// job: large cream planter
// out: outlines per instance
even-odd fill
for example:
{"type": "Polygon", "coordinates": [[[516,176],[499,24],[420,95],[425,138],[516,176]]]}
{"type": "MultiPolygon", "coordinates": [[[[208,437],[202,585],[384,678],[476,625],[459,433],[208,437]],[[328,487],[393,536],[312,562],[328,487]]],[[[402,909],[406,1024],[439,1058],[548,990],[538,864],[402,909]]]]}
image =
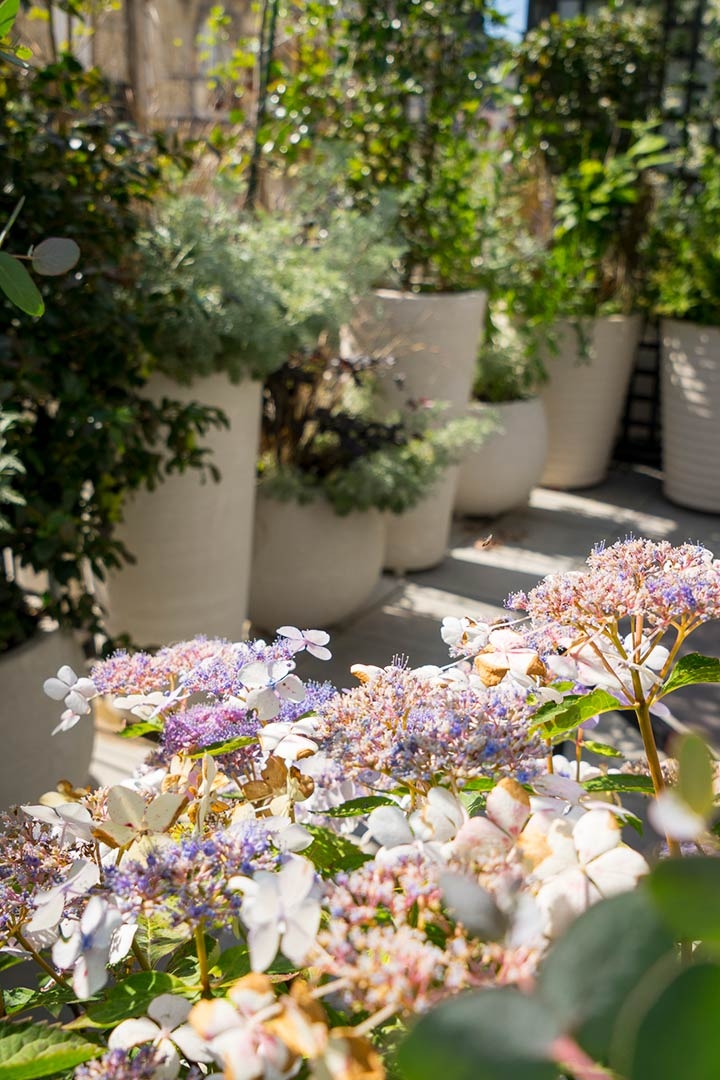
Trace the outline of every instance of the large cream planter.
{"type": "MultiPolygon", "coordinates": [[[[369,354],[379,353],[392,356],[395,362],[392,372],[381,378],[382,395],[389,408],[400,408],[409,400],[426,399],[450,403],[445,417],[462,415],[470,399],[487,303],[487,294],[481,290],[453,293],[406,293],[389,290],[380,290],[358,306],[351,327],[352,349],[369,354]]],[[[387,553],[385,565],[392,570],[411,571],[426,569],[438,564],[445,555],[450,530],[458,470],[450,469],[417,508],[402,515],[387,515],[387,553]]]]}
{"type": "Polygon", "coordinates": [[[95,735],[92,713],[84,717],[69,731],[51,735],[65,707],[63,702],[51,699],[43,692],[43,682],[56,674],[61,666],[68,665],[80,676],[84,674],[84,659],[80,647],[73,634],[57,631],[39,631],[26,643],[9,651],[0,658],[0,729],[2,733],[2,754],[0,758],[0,810],[16,803],[34,803],[44,793],[55,788],[59,780],[67,780],[76,787],[88,785],[95,735]]]}
{"type": "Polygon", "coordinates": [[[409,399],[427,399],[449,402],[455,415],[470,399],[487,300],[487,294],[480,290],[455,293],[409,293],[390,290],[379,290],[359,304],[353,317],[351,329],[351,347],[360,353],[390,355],[395,361],[391,374],[382,376],[383,393],[389,406],[400,407],[409,399]],[[403,378],[399,385],[395,382],[397,375],[403,378]]]}
{"type": "Polygon", "coordinates": [[[382,515],[375,509],[338,516],[328,503],[319,501],[304,505],[272,499],[260,493],[257,499],[249,609],[252,623],[266,632],[287,624],[307,629],[331,627],[359,610],[370,598],[380,578],[384,552],[384,531],[382,515]]]}
{"type": "Polygon", "coordinates": [[[242,638],[247,612],[262,389],[257,381],[244,381],[234,386],[223,374],[215,374],[186,387],[157,375],[148,386],[148,394],[158,399],[164,396],[187,402],[197,401],[221,408],[228,417],[230,429],[212,428],[201,441],[212,449],[212,461],[221,472],[221,482],[203,481],[195,471],[168,478],[154,491],[138,493],[127,506],[124,523],[117,533],[138,561],[111,575],[108,591],[109,627],[113,634],[128,632],[139,645],[165,644],[203,634],[236,640],[242,638]]]}
{"type": "Polygon", "coordinates": [[[557,355],[548,354],[546,361],[549,378],[541,393],[548,423],[548,453],[541,481],[544,486],[563,489],[588,487],[601,482],[606,474],[632,371],[635,354],[642,328],[642,316],[618,316],[601,317],[587,322],[589,356],[584,359],[576,325],[569,322],[559,324],[555,330],[559,351],[557,355]]]}
{"type": "Polygon", "coordinates": [[[662,372],[662,409],[664,492],[669,499],[683,506],[707,512],[720,513],[720,328],[703,326],[675,320],[661,320],[662,372]]]}
{"type": "Polygon", "coordinates": [[[468,414],[480,417],[489,413],[495,416],[498,426],[488,436],[479,448],[466,451],[461,465],[454,509],[464,516],[493,517],[527,503],[531,490],[538,483],[544,467],[547,448],[547,425],[544,408],[539,398],[499,403],[491,405],[479,402],[471,403],[468,414]]]}

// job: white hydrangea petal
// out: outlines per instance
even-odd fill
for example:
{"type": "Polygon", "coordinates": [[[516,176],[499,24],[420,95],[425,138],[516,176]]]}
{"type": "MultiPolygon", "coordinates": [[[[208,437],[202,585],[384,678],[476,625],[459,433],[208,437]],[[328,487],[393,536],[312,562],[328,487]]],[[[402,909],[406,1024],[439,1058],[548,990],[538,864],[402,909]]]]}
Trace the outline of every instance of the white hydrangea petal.
{"type": "Polygon", "coordinates": [[[375,840],[383,846],[390,848],[403,844],[411,844],[414,840],[414,833],[405,815],[399,807],[385,806],[375,807],[368,817],[368,828],[375,840]]]}
{"type": "Polygon", "coordinates": [[[71,709],[66,709],[61,715],[60,723],[52,730],[52,736],[60,732],[66,732],[73,728],[80,720],[80,715],[75,712],[71,709]]]}
{"type": "Polygon", "coordinates": [[[302,702],[305,697],[305,688],[299,677],[295,675],[289,674],[277,682],[275,689],[283,699],[295,702],[302,702]]]}
{"type": "Polygon", "coordinates": [[[536,900],[545,917],[545,932],[547,936],[554,939],[561,935],[575,919],[593,903],[600,899],[598,892],[580,868],[568,870],[545,883],[537,893],[536,900]]]}
{"type": "Polygon", "coordinates": [[[52,677],[45,680],[43,684],[43,689],[45,694],[54,700],[63,700],[68,693],[70,686],[56,677],[52,677]]]}
{"type": "Polygon", "coordinates": [[[107,960],[104,950],[99,949],[89,949],[74,964],[72,982],[73,988],[80,999],[86,999],[91,997],[106,985],[108,979],[107,960]]]}
{"type": "Polygon", "coordinates": [[[147,1017],[130,1018],[123,1021],[115,1027],[108,1037],[108,1049],[129,1049],[147,1042],[154,1042],[160,1034],[160,1030],[157,1024],[147,1017]]]}
{"type": "Polygon", "coordinates": [[[311,900],[305,900],[293,913],[292,919],[288,921],[285,932],[282,936],[281,945],[282,952],[295,966],[301,966],[306,962],[314,945],[320,921],[321,911],[319,902],[311,900]]]}
{"type": "Polygon", "coordinates": [[[148,1007],[147,1014],[158,1025],[166,1031],[171,1031],[186,1021],[191,1008],[191,1003],[177,994],[163,993],[154,998],[148,1007]]]}
{"type": "Polygon", "coordinates": [[[586,868],[587,875],[602,897],[609,897],[634,889],[640,877],[649,872],[649,866],[641,854],[628,846],[622,844],[596,858],[586,868]]]}
{"type": "Polygon", "coordinates": [[[277,883],[278,891],[282,901],[286,906],[303,901],[309,894],[315,883],[315,870],[313,865],[308,859],[298,856],[290,856],[285,864],[277,875],[277,883]]]}
{"type": "Polygon", "coordinates": [[[171,1036],[172,1040],[185,1058],[191,1062],[211,1062],[213,1058],[205,1042],[189,1023],[185,1023],[173,1030],[171,1036]]]}
{"type": "Polygon", "coordinates": [[[248,935],[248,943],[252,970],[256,972],[263,972],[271,965],[277,955],[280,943],[280,935],[275,921],[269,921],[250,927],[248,935]]]}
{"type": "Polygon", "coordinates": [[[606,810],[590,810],[582,816],[574,826],[573,833],[579,860],[582,864],[587,864],[601,855],[617,846],[621,841],[621,832],[619,823],[615,815],[606,810]]]}
{"type": "Polygon", "coordinates": [[[91,712],[91,707],[86,697],[73,689],[68,694],[65,699],[65,705],[79,715],[86,715],[91,712]]]}
{"type": "Polygon", "coordinates": [[[648,808],[648,819],[657,833],[662,836],[667,836],[680,842],[698,840],[707,830],[707,824],[701,815],[696,814],[674,791],[665,790],[652,801],[648,808]]]}
{"type": "Polygon", "coordinates": [[[113,824],[135,829],[142,828],[147,804],[141,794],[123,785],[115,785],[108,791],[107,804],[108,815],[113,824]]]}
{"type": "Polygon", "coordinates": [[[530,816],[531,810],[529,796],[522,786],[512,779],[504,778],[488,794],[486,805],[486,811],[489,818],[511,837],[518,837],[530,816]]]}
{"type": "Polygon", "coordinates": [[[247,708],[255,710],[261,722],[274,719],[280,711],[280,702],[278,697],[272,689],[266,688],[252,690],[248,695],[246,702],[247,708]]]}

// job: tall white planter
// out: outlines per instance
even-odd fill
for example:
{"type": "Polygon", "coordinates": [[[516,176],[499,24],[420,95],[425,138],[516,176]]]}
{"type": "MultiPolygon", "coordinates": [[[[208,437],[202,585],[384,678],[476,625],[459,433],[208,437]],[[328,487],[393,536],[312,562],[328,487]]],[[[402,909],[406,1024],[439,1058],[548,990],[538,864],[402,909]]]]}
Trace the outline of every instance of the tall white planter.
{"type": "Polygon", "coordinates": [[[556,328],[559,353],[545,357],[549,378],[541,393],[548,421],[548,453],[541,481],[544,486],[563,489],[588,487],[601,482],[606,474],[632,371],[635,353],[642,329],[642,316],[617,316],[601,317],[587,322],[589,357],[583,358],[576,325],[565,321],[556,328]]]}
{"type": "Polygon", "coordinates": [[[453,416],[466,405],[470,399],[487,301],[487,294],[480,290],[455,293],[410,293],[379,289],[373,296],[365,299],[357,307],[350,330],[351,348],[362,353],[390,355],[396,360],[392,376],[383,375],[383,393],[389,406],[399,408],[409,399],[427,398],[451,403],[453,416]],[[394,375],[402,375],[404,381],[400,387],[395,385],[394,375]]]}
{"type": "Polygon", "coordinates": [[[45,679],[56,675],[60,667],[68,665],[79,675],[84,674],[84,659],[79,645],[73,634],[57,631],[39,631],[27,642],[0,657],[0,730],[2,734],[2,753],[0,757],[0,809],[19,803],[34,803],[43,793],[55,789],[59,780],[69,780],[75,787],[88,785],[95,735],[93,715],[83,716],[71,730],[52,735],[64,708],[63,703],[51,699],[42,691],[45,679]]]}
{"type": "Polygon", "coordinates": [[[539,398],[491,404],[474,402],[468,407],[469,414],[480,417],[489,413],[494,415],[498,424],[479,448],[466,451],[460,469],[454,509],[460,514],[481,517],[493,517],[527,503],[531,490],[538,483],[544,467],[547,450],[547,425],[544,408],[539,398]]]}
{"type": "Polygon", "coordinates": [[[259,494],[256,507],[250,602],[250,617],[254,625],[266,631],[288,624],[305,628],[326,628],[352,615],[368,601],[380,579],[384,552],[384,527],[380,511],[371,510],[338,516],[324,500],[302,505],[292,502],[282,502],[259,494]]]}
{"type": "MultiPolygon", "coordinates": [[[[388,408],[399,408],[409,399],[426,399],[448,402],[447,418],[463,414],[470,399],[488,297],[484,291],[437,294],[380,290],[359,305],[351,326],[351,347],[358,352],[390,354],[396,361],[391,375],[385,374],[381,380],[383,396],[388,408]],[[402,376],[403,382],[398,386],[394,376],[402,376]]],[[[426,569],[438,564],[444,558],[450,531],[457,476],[457,469],[450,469],[417,508],[403,515],[387,515],[387,567],[394,570],[411,571],[426,569]]]]}
{"type": "Polygon", "coordinates": [[[664,492],[668,498],[685,507],[715,513],[720,512],[720,328],[703,326],[675,320],[661,320],[662,409],[664,492]]]}
{"type": "Polygon", "coordinates": [[[223,409],[230,423],[229,429],[212,429],[203,441],[213,450],[212,460],[221,473],[221,482],[202,481],[196,472],[170,477],[154,491],[138,493],[128,506],[119,535],[138,562],[112,574],[108,590],[109,628],[113,634],[127,632],[141,645],[164,644],[201,634],[237,639],[242,636],[247,610],[261,405],[261,384],[246,380],[234,386],[225,375],[215,374],[184,387],[163,376],[155,376],[147,390],[156,399],[166,396],[185,402],[197,401],[223,409]]]}

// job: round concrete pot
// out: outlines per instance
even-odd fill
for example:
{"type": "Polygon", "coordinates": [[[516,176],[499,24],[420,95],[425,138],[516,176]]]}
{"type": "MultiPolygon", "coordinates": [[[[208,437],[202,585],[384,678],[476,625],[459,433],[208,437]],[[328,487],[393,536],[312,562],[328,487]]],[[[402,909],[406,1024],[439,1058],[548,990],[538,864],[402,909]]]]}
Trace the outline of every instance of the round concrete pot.
{"type": "Polygon", "coordinates": [[[186,402],[196,401],[221,408],[228,417],[230,429],[211,429],[202,441],[212,449],[212,460],[222,474],[220,482],[202,481],[195,471],[167,478],[155,491],[138,493],[126,507],[124,523],[117,533],[138,561],[111,575],[108,588],[108,623],[112,634],[128,632],[139,645],[161,645],[203,634],[236,640],[242,637],[247,612],[261,399],[261,384],[248,380],[234,386],[223,374],[215,374],[186,387],[157,375],[148,386],[148,394],[158,399],[165,396],[186,402]]]}
{"type": "Polygon", "coordinates": [[[59,780],[69,780],[75,787],[88,784],[95,736],[93,715],[83,716],[71,730],[52,735],[64,709],[64,702],[51,699],[43,691],[44,680],[56,675],[60,667],[68,664],[80,677],[84,672],[84,657],[73,634],[57,631],[38,631],[28,642],[0,656],[0,728],[2,732],[2,754],[0,758],[0,809],[14,804],[36,802],[41,795],[55,788],[59,780]]]}
{"type": "MultiPolygon", "coordinates": [[[[488,296],[482,291],[435,294],[380,290],[359,305],[352,320],[349,339],[350,350],[363,353],[391,355],[396,361],[391,374],[385,373],[380,380],[381,392],[388,409],[401,408],[408,400],[427,399],[445,402],[450,406],[441,419],[462,415],[470,399],[488,296]],[[398,386],[396,376],[403,376],[398,386]]],[[[457,469],[449,469],[419,506],[406,514],[386,516],[387,540],[386,566],[398,572],[427,569],[441,562],[447,549],[457,480],[457,469]]]]}
{"type": "Polygon", "coordinates": [[[380,382],[388,405],[394,408],[400,407],[409,399],[427,398],[449,403],[455,414],[465,406],[470,398],[487,302],[487,294],[481,290],[455,293],[408,293],[391,290],[378,290],[373,296],[365,299],[357,306],[350,329],[350,348],[366,354],[378,353],[393,356],[395,363],[391,376],[385,374],[380,382]],[[399,387],[395,381],[397,374],[404,378],[399,387]]]}
{"type": "Polygon", "coordinates": [[[544,467],[547,448],[547,425],[544,408],[539,398],[529,400],[513,401],[490,405],[476,401],[469,406],[469,414],[480,417],[488,412],[496,417],[498,426],[477,449],[467,451],[461,464],[455,502],[455,511],[466,516],[493,517],[527,503],[531,490],[538,483],[544,467]]]}
{"type": "Polygon", "coordinates": [[[720,513],[720,328],[703,326],[676,320],[661,320],[662,416],[664,481],[664,492],[669,499],[683,506],[707,512],[720,513]]]}
{"type": "Polygon", "coordinates": [[[600,483],[605,477],[624,404],[642,326],[642,316],[618,316],[586,320],[589,356],[584,359],[576,326],[570,322],[558,324],[555,330],[559,353],[545,358],[549,378],[541,394],[548,422],[548,453],[541,481],[543,486],[562,489],[582,488],[600,483]]]}
{"type": "Polygon", "coordinates": [[[380,579],[385,544],[382,514],[374,509],[339,517],[324,500],[304,505],[276,500],[261,494],[257,498],[249,608],[252,623],[263,630],[272,631],[283,625],[323,629],[341,621],[354,613],[368,601],[380,579]]]}

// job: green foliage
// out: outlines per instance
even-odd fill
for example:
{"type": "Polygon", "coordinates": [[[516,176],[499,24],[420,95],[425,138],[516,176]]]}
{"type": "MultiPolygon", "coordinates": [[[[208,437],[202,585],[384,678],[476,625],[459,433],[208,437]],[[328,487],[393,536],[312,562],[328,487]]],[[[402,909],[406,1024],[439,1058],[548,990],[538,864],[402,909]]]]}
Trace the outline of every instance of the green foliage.
{"type": "Polygon", "coordinates": [[[532,730],[540,730],[545,738],[556,740],[565,736],[593,716],[622,708],[619,700],[603,689],[597,688],[584,695],[569,694],[559,703],[548,702],[540,707],[533,716],[531,726],[532,730]]]}
{"type": "Polygon", "coordinates": [[[541,965],[532,991],[493,989],[447,1001],[421,1019],[400,1049],[401,1071],[406,1080],[424,1080],[438,1071],[442,1049],[442,1074],[452,1080],[475,1076],[499,1080],[522,1077],[610,1075],[604,1071],[608,1065],[617,1080],[664,1080],[686,1075],[711,1080],[720,1069],[720,1041],[713,1036],[720,981],[720,966],[708,961],[701,947],[686,956],[685,967],[679,962],[674,933],[698,943],[718,939],[717,895],[718,869],[715,859],[691,858],[662,862],[639,889],[598,903],[577,919],[551,949],[541,965]]]}
{"type": "Polygon", "coordinates": [[[0,1020],[0,1076],[5,1080],[34,1080],[64,1071],[101,1054],[103,1048],[76,1035],[42,1024],[29,1022],[15,1023],[0,1020]]]}
{"type": "MultiPolygon", "coordinates": [[[[12,402],[19,419],[6,434],[8,449],[25,467],[14,485],[24,501],[7,507],[0,544],[11,548],[18,563],[48,576],[48,591],[38,598],[39,607],[61,623],[94,631],[101,627],[101,613],[83,585],[86,565],[99,576],[128,555],[114,536],[128,492],[158,483],[167,471],[204,464],[205,456],[198,439],[221,416],[213,411],[167,399],[155,404],[142,393],[152,371],[140,335],[143,299],[135,284],[132,246],[142,222],[142,207],[158,189],[164,160],[161,146],[116,121],[97,73],[85,73],[75,61],[67,57],[61,63],[32,73],[10,69],[0,80],[0,220],[7,221],[23,196],[26,202],[12,229],[14,249],[29,251],[37,238],[63,234],[82,248],[82,265],[75,273],[56,277],[58,249],[38,247],[41,269],[54,273],[37,282],[47,311],[38,322],[23,314],[6,299],[0,299],[0,403],[12,402]]],[[[5,587],[15,610],[23,602],[13,582],[5,587]]],[[[3,630],[0,649],[13,641],[3,630]]]]}
{"type": "Polygon", "coordinates": [[[655,312],[663,316],[691,321],[703,325],[720,325],[720,156],[714,151],[707,150],[696,179],[682,177],[665,181],[661,188],[649,238],[646,247],[646,255],[650,268],[649,300],[655,312]]]}
{"type": "Polygon", "coordinates": [[[479,353],[473,388],[473,397],[478,400],[494,404],[530,399],[536,393],[543,374],[538,364],[528,351],[522,333],[507,319],[507,313],[503,312],[500,319],[494,319],[492,310],[487,321],[486,339],[479,353]]]}
{"type": "Polygon", "coordinates": [[[343,871],[352,871],[371,859],[370,855],[364,852],[352,841],[335,832],[321,826],[304,825],[305,829],[313,836],[313,843],[303,851],[303,856],[312,862],[319,874],[325,877],[343,871]]]}
{"type": "Polygon", "coordinates": [[[713,657],[708,657],[698,653],[691,653],[679,658],[669,677],[663,685],[661,693],[664,696],[684,686],[720,682],[720,659],[713,657]]]}
{"type": "Polygon", "coordinates": [[[527,34],[514,59],[518,90],[514,101],[515,115],[528,147],[541,149],[550,171],[557,176],[577,168],[584,159],[603,160],[610,148],[622,152],[628,147],[631,124],[646,121],[658,106],[663,61],[658,10],[634,5],[626,9],[603,7],[595,15],[564,19],[555,16],[527,34]]]}

